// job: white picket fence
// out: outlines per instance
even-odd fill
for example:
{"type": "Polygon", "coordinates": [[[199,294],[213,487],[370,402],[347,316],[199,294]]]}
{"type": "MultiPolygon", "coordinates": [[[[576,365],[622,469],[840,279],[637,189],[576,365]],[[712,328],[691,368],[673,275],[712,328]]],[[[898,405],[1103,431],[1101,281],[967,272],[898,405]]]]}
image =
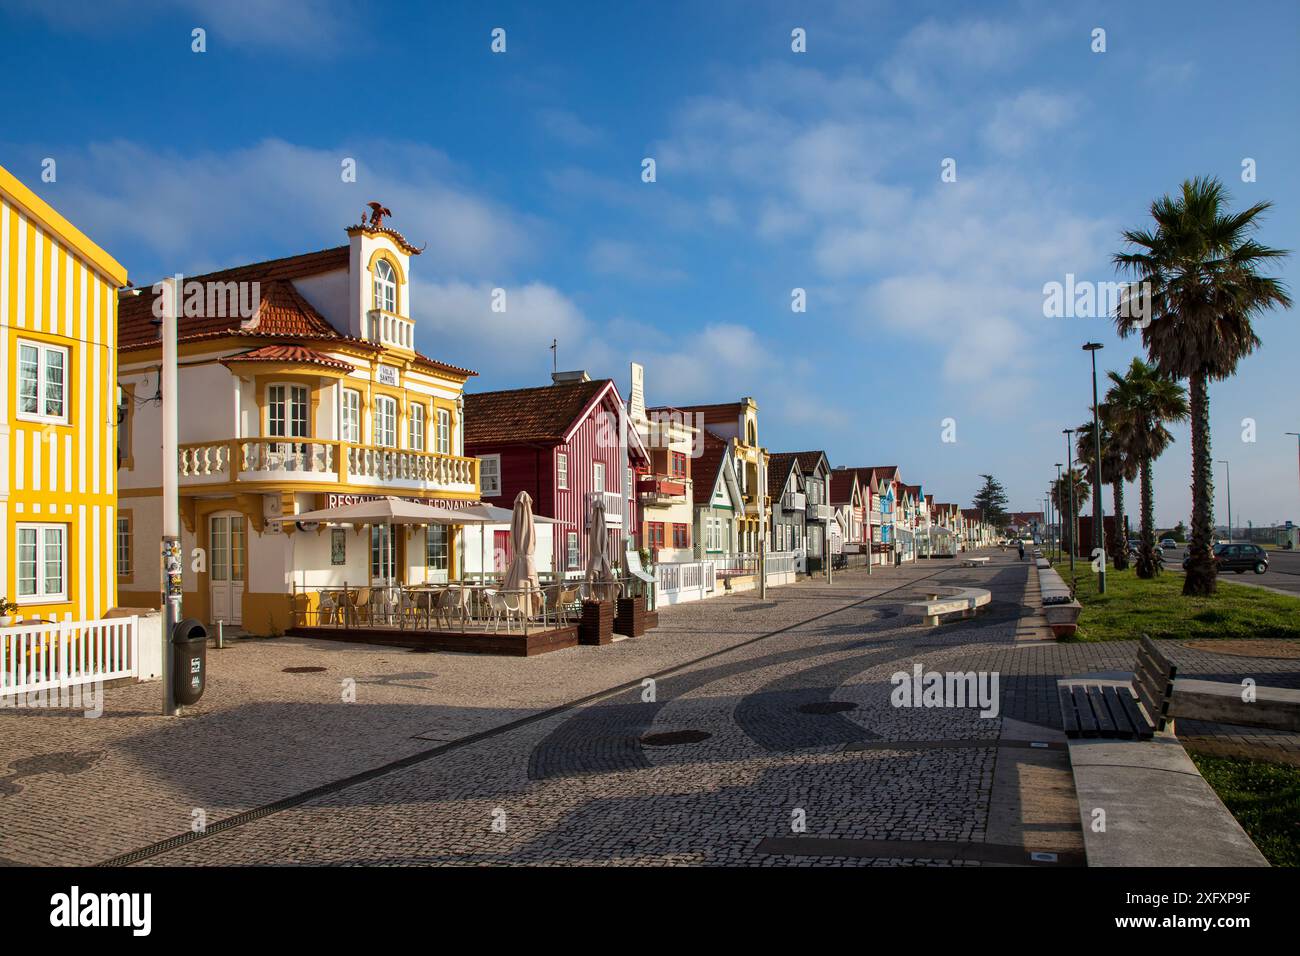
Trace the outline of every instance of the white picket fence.
{"type": "Polygon", "coordinates": [[[139,619],[133,616],[113,619],[18,626],[0,629],[0,696],[24,693],[137,676],[139,656],[139,619]]]}
{"type": "Polygon", "coordinates": [[[659,606],[675,604],[707,598],[716,589],[716,565],[710,561],[659,564],[655,566],[656,588],[656,601],[659,606]]]}

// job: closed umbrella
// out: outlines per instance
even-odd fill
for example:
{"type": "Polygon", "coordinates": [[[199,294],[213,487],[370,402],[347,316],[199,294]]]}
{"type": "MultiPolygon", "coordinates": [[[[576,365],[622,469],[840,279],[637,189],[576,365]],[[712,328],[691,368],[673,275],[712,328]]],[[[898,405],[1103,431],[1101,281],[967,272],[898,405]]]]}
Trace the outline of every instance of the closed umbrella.
{"type": "Polygon", "coordinates": [[[506,591],[528,591],[529,617],[541,611],[541,599],[540,584],[535,564],[535,548],[536,540],[531,498],[526,491],[520,491],[515,499],[510,529],[512,553],[504,584],[506,591]]]}
{"type": "Polygon", "coordinates": [[[590,593],[594,596],[603,594],[607,597],[612,588],[614,577],[608,551],[608,540],[603,495],[593,498],[588,526],[589,540],[589,556],[586,571],[586,580],[590,593]]]}

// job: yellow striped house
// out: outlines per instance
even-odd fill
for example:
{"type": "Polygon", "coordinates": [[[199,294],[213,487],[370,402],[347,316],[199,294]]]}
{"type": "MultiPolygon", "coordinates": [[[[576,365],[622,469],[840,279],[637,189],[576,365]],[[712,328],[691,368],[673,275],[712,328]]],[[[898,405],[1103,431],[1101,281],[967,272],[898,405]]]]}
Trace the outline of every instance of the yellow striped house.
{"type": "Polygon", "coordinates": [[[19,618],[63,621],[96,619],[117,603],[116,537],[116,464],[117,290],[128,279],[124,268],[4,168],[0,167],[0,528],[0,595],[19,605],[19,618]]]}

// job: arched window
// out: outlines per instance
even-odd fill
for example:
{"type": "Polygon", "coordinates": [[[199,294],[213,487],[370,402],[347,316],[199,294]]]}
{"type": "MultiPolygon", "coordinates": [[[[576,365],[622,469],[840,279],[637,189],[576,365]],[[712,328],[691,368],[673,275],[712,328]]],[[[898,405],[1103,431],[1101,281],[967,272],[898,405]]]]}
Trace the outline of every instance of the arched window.
{"type": "Polygon", "coordinates": [[[373,297],[372,308],[396,314],[397,283],[392,265],[386,259],[379,259],[375,264],[373,276],[373,297]]]}
{"type": "Polygon", "coordinates": [[[747,444],[751,446],[757,446],[756,429],[755,423],[752,420],[747,423],[747,444]]]}

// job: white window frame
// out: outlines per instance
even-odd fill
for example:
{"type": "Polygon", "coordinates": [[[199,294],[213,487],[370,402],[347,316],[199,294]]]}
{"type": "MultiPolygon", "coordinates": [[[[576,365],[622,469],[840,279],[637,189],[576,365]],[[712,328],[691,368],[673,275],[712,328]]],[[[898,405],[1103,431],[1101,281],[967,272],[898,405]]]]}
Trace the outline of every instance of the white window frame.
{"type": "Polygon", "coordinates": [[[451,452],[451,438],[450,411],[440,407],[436,412],[436,418],[435,453],[448,456],[451,452]]]}
{"type": "Polygon", "coordinates": [[[120,578],[131,578],[133,574],[133,540],[132,517],[120,513],[116,516],[115,543],[115,554],[116,576],[120,578]]]}
{"type": "Polygon", "coordinates": [[[479,456],[480,494],[488,496],[496,496],[501,494],[501,454],[479,456]],[[486,466],[490,463],[492,467],[491,473],[486,466]],[[490,485],[489,478],[493,479],[490,485]]]}
{"type": "Polygon", "coordinates": [[[289,382],[277,382],[266,385],[266,436],[278,438],[309,438],[312,430],[310,389],[305,385],[289,382]],[[283,406],[283,433],[277,434],[274,430],[276,418],[274,414],[277,406],[283,406]],[[278,400],[274,397],[276,390],[282,390],[284,396],[278,400]],[[300,418],[294,413],[299,407],[302,413],[300,418]],[[300,393],[302,397],[301,403],[295,400],[300,393]]]}
{"type": "Polygon", "coordinates": [[[70,353],[68,348],[39,341],[20,339],[18,343],[18,371],[16,411],[18,419],[67,425],[69,421],[69,375],[70,353]],[[63,411],[58,415],[51,415],[41,410],[46,407],[49,397],[47,389],[48,356],[51,352],[61,355],[62,363],[61,403],[63,411]],[[36,404],[37,412],[22,411],[23,349],[34,349],[37,354],[36,404]]]}
{"type": "Polygon", "coordinates": [[[67,602],[68,556],[68,524],[24,522],[15,524],[15,581],[19,592],[15,599],[18,604],[37,604],[67,602]],[[46,562],[47,534],[51,531],[57,531],[60,537],[59,546],[61,554],[59,591],[55,592],[48,590],[45,569],[46,562]],[[35,535],[34,571],[33,592],[29,594],[21,594],[22,583],[21,572],[22,561],[20,540],[24,531],[33,531],[35,535]]]}
{"type": "Polygon", "coordinates": [[[375,446],[397,448],[397,418],[398,412],[396,399],[386,395],[377,395],[374,401],[373,426],[373,442],[375,446]]]}
{"type": "Polygon", "coordinates": [[[376,261],[372,276],[372,309],[396,314],[397,306],[397,283],[396,272],[392,265],[385,258],[380,258],[376,261]],[[381,270],[387,270],[386,274],[381,270]]]}
{"type": "Polygon", "coordinates": [[[556,462],[557,490],[567,490],[569,486],[568,481],[568,454],[565,452],[558,452],[556,462]]]}
{"type": "Polygon", "coordinates": [[[592,492],[604,494],[606,486],[605,462],[593,462],[592,479],[592,492]]]}
{"type": "Polygon", "coordinates": [[[361,393],[358,389],[343,388],[341,396],[340,417],[340,436],[343,441],[355,444],[360,444],[362,440],[361,429],[361,393]]]}
{"type": "Polygon", "coordinates": [[[573,570],[578,568],[580,563],[579,539],[577,531],[568,531],[566,534],[566,570],[573,570]]]}
{"type": "Polygon", "coordinates": [[[409,406],[408,415],[408,445],[412,450],[425,451],[425,409],[422,404],[414,403],[409,406]]]}

